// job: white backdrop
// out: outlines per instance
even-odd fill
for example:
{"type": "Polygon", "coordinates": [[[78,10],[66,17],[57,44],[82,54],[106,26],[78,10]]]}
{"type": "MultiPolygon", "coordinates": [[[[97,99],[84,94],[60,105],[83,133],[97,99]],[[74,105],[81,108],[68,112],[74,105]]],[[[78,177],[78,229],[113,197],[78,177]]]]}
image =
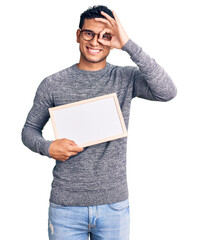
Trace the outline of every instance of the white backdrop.
{"type": "MultiPolygon", "coordinates": [[[[137,43],[167,71],[175,83],[178,89],[177,97],[171,101],[165,103],[148,101],[136,98],[132,102],[130,118],[127,154],[127,166],[131,221],[131,229],[130,240],[176,240],[198,240],[198,234],[198,169],[197,138],[198,134],[197,113],[197,57],[198,49],[197,24],[198,20],[195,0],[151,0],[93,1],[89,0],[77,1],[56,0],[10,1],[1,2],[0,7],[1,39],[0,49],[1,69],[1,167],[0,182],[1,186],[0,211],[1,238],[5,240],[16,239],[38,239],[47,240],[48,201],[51,185],[54,160],[32,152],[21,143],[21,133],[27,114],[31,107],[36,90],[40,82],[46,77],[79,61],[79,49],[76,40],[76,31],[78,27],[80,14],[90,6],[104,4],[116,12],[128,35],[137,43]]],[[[120,65],[133,65],[127,53],[120,50],[112,50],[107,62],[120,65]]],[[[54,139],[50,121],[44,129],[44,136],[48,139],[54,139]]]]}

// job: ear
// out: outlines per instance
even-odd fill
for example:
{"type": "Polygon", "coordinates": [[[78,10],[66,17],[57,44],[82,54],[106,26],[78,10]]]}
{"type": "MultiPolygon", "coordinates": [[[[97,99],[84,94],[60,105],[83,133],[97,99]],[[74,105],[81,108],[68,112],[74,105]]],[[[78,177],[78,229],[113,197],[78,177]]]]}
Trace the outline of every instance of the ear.
{"type": "Polygon", "coordinates": [[[76,42],[79,43],[80,41],[80,30],[78,29],[76,33],[76,42]]]}

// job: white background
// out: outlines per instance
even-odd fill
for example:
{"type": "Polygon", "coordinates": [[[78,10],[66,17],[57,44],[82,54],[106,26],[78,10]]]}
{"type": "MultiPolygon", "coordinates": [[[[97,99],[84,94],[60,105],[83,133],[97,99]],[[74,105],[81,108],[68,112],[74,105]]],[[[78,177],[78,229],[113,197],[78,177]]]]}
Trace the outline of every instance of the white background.
{"type": "MultiPolygon", "coordinates": [[[[197,67],[198,40],[197,33],[197,14],[196,1],[190,0],[152,0],[92,1],[40,0],[28,1],[23,0],[13,1],[9,0],[0,3],[1,42],[0,46],[1,70],[1,133],[0,216],[1,238],[5,240],[16,239],[37,239],[48,240],[47,229],[48,203],[51,185],[54,160],[32,152],[21,143],[21,131],[28,113],[31,107],[36,90],[40,82],[47,76],[78,62],[79,58],[79,49],[76,40],[76,31],[78,27],[80,14],[90,6],[104,4],[116,12],[128,35],[164,68],[172,78],[178,89],[177,97],[171,101],[165,103],[148,101],[136,98],[132,101],[127,152],[127,166],[131,221],[131,229],[130,240],[176,240],[198,240],[198,169],[197,138],[198,134],[197,99],[197,90],[198,86],[197,67]]],[[[134,65],[126,52],[119,50],[112,50],[107,62],[120,65],[134,65]]],[[[51,141],[54,137],[50,121],[44,131],[44,136],[51,141]]]]}

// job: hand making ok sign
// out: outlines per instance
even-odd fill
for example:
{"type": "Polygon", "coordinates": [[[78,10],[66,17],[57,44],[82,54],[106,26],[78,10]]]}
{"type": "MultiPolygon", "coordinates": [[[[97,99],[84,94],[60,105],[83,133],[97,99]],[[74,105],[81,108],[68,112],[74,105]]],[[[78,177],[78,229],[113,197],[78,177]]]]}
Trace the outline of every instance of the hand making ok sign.
{"type": "Polygon", "coordinates": [[[95,18],[96,22],[97,21],[103,22],[106,26],[106,28],[101,31],[100,34],[100,38],[98,38],[98,40],[101,44],[112,47],[113,48],[121,49],[129,39],[117,16],[114,11],[112,11],[113,15],[115,19],[114,19],[106,13],[102,11],[100,13],[108,19],[100,18],[95,18]],[[112,37],[110,41],[105,41],[107,40],[102,39],[103,34],[105,34],[106,33],[110,33],[112,37]]]}

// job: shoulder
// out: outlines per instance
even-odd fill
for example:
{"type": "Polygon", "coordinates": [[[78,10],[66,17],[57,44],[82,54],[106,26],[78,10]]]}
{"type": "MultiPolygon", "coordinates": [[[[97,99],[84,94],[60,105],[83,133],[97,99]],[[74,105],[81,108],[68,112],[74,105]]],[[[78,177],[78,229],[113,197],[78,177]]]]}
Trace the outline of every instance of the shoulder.
{"type": "Polygon", "coordinates": [[[59,71],[56,72],[50,75],[49,75],[42,80],[39,86],[39,88],[44,88],[49,90],[54,88],[55,86],[60,84],[61,82],[66,81],[73,65],[70,67],[68,67],[59,71]]]}
{"type": "Polygon", "coordinates": [[[110,66],[111,70],[117,72],[115,73],[123,76],[128,76],[128,77],[132,75],[134,71],[135,72],[137,69],[137,67],[133,66],[123,66],[110,64],[110,66]]]}
{"type": "Polygon", "coordinates": [[[64,69],[63,69],[48,76],[44,79],[44,80],[50,84],[50,83],[55,82],[59,82],[65,80],[65,79],[71,68],[72,67],[68,67],[64,69]]]}

